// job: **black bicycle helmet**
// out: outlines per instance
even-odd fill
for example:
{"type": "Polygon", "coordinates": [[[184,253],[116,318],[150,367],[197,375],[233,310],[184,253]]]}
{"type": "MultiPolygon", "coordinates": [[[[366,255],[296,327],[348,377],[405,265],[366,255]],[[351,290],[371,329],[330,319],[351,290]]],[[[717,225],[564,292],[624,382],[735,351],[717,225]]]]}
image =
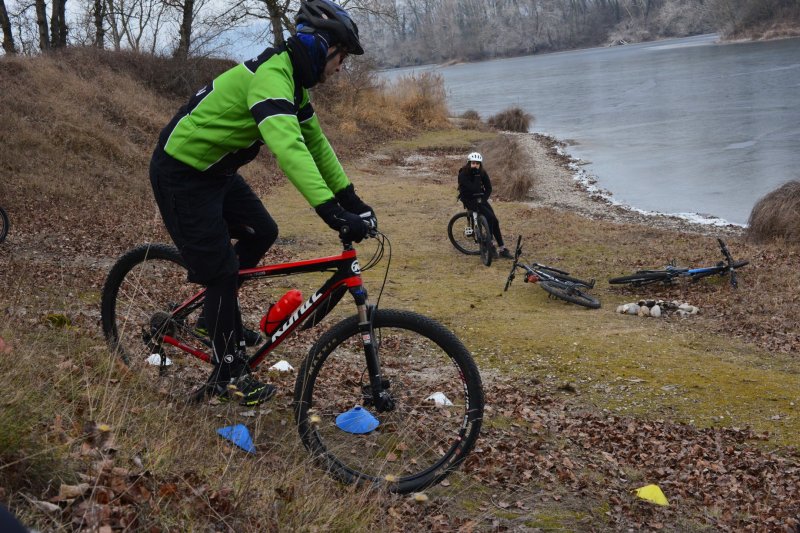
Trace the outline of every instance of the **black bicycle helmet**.
{"type": "Polygon", "coordinates": [[[355,55],[362,55],[364,51],[360,43],[358,28],[345,9],[338,5],[327,0],[302,0],[295,22],[299,32],[305,32],[309,33],[318,30],[324,31],[330,34],[335,42],[328,44],[341,46],[349,53],[355,55]]]}

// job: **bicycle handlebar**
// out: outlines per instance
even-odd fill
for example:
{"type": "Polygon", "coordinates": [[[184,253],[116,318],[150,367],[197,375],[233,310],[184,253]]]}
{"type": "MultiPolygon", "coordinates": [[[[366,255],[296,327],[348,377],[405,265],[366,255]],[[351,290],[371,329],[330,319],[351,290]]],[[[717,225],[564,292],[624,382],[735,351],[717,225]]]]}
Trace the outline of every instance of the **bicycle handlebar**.
{"type": "Polygon", "coordinates": [[[717,238],[722,253],[726,260],[727,264],[727,271],[730,275],[730,282],[733,288],[738,288],[738,282],[735,271],[734,266],[734,261],[725,243],[721,238],[717,238]]]}
{"type": "MultiPolygon", "coordinates": [[[[373,218],[366,220],[362,220],[363,224],[368,228],[364,238],[376,238],[378,234],[377,225],[373,218]]],[[[349,228],[345,226],[339,230],[339,237],[345,249],[352,248],[353,241],[348,238],[349,228]]]]}

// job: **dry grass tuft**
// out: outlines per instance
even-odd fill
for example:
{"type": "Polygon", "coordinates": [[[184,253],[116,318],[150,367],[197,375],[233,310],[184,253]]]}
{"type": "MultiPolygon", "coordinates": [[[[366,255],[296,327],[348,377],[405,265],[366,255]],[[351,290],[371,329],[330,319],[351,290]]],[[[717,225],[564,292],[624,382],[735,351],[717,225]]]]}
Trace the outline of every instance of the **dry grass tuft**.
{"type": "Polygon", "coordinates": [[[785,184],[761,198],[754,206],[749,217],[747,234],[748,238],[755,242],[766,242],[779,240],[796,245],[800,245],[800,181],[794,180],[785,184]]]}
{"type": "Polygon", "coordinates": [[[403,115],[409,123],[426,128],[445,127],[448,123],[448,111],[446,105],[446,97],[443,77],[438,73],[424,72],[417,75],[410,75],[401,77],[393,84],[387,87],[387,91],[390,103],[396,106],[402,111],[403,115]]]}
{"type": "Polygon", "coordinates": [[[478,148],[484,158],[484,164],[491,177],[493,188],[493,194],[505,200],[524,200],[529,196],[529,192],[533,186],[533,177],[524,171],[530,166],[521,162],[528,157],[520,147],[517,141],[512,135],[501,135],[480,144],[478,148]]]}
{"type": "Polygon", "coordinates": [[[402,78],[394,84],[389,84],[378,77],[373,64],[363,61],[354,61],[337,76],[315,88],[312,97],[315,108],[321,118],[325,132],[340,155],[349,155],[363,152],[367,145],[386,141],[419,129],[432,129],[447,126],[447,109],[445,104],[443,79],[439,75],[427,74],[402,78]]]}
{"type": "Polygon", "coordinates": [[[488,118],[487,121],[488,125],[496,129],[504,131],[521,132],[528,132],[530,126],[534,120],[533,116],[525,112],[520,107],[512,107],[488,118]]]}

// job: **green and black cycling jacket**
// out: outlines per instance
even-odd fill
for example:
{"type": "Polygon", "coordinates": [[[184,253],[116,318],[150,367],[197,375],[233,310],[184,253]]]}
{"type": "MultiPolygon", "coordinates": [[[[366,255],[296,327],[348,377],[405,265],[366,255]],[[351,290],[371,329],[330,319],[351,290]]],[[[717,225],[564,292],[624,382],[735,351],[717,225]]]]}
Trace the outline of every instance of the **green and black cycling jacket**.
{"type": "Polygon", "coordinates": [[[220,174],[232,174],[240,167],[254,159],[263,143],[274,154],[280,167],[313,208],[320,205],[351,184],[324,134],[309,99],[308,90],[303,87],[288,48],[267,49],[259,56],[236,66],[220,75],[210,84],[198,91],[178,113],[161,133],[160,144],[168,155],[199,171],[220,174]]]}

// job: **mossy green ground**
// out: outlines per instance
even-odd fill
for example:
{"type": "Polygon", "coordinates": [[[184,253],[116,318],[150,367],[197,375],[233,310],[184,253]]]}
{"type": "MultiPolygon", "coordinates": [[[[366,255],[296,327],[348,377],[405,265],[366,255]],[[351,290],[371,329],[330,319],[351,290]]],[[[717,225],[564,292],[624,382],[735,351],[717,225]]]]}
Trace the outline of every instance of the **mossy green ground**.
{"type": "MultiPolygon", "coordinates": [[[[424,176],[380,161],[348,169],[360,195],[377,211],[381,230],[390,237],[393,252],[389,277],[380,306],[410,309],[436,318],[451,327],[471,350],[485,374],[492,372],[532,376],[558,386],[568,382],[576,386],[576,402],[618,413],[687,422],[700,426],[748,427],[771,434],[771,444],[796,445],[800,427],[797,408],[800,394],[800,364],[793,355],[770,353],[744,341],[711,330],[704,315],[683,319],[656,320],[615,314],[616,305],[639,297],[613,290],[604,280],[634,269],[624,258],[637,257],[635,242],[642,245],[639,256],[647,257],[647,243],[655,237],[673,247],[677,255],[686,246],[708,246],[713,255],[713,239],[587,219],[550,209],[532,209],[520,202],[494,202],[507,242],[522,234],[526,258],[568,270],[580,278],[597,278],[598,284],[592,291],[603,303],[601,310],[590,310],[548,298],[543,290],[517,278],[507,293],[502,291],[511,262],[497,259],[489,269],[481,265],[478,258],[459,254],[447,240],[446,229],[450,217],[462,208],[455,200],[455,175],[424,176]]],[[[291,186],[283,186],[271,194],[266,205],[281,223],[282,236],[298,240],[297,253],[310,256],[338,251],[334,239],[323,239],[326,229],[291,186]]],[[[399,152],[408,154],[443,147],[464,148],[456,139],[463,131],[431,133],[387,147],[393,161],[399,152]]],[[[374,301],[381,286],[386,261],[364,275],[374,301]]],[[[369,256],[375,245],[367,241],[357,247],[361,256],[369,256]]],[[[726,283],[707,279],[722,295],[731,290],[726,283]]],[[[741,271],[742,283],[747,283],[747,271],[741,271]]],[[[430,165],[442,167],[434,157],[430,165]]],[[[646,287],[639,296],[648,296],[646,287]]]]}

